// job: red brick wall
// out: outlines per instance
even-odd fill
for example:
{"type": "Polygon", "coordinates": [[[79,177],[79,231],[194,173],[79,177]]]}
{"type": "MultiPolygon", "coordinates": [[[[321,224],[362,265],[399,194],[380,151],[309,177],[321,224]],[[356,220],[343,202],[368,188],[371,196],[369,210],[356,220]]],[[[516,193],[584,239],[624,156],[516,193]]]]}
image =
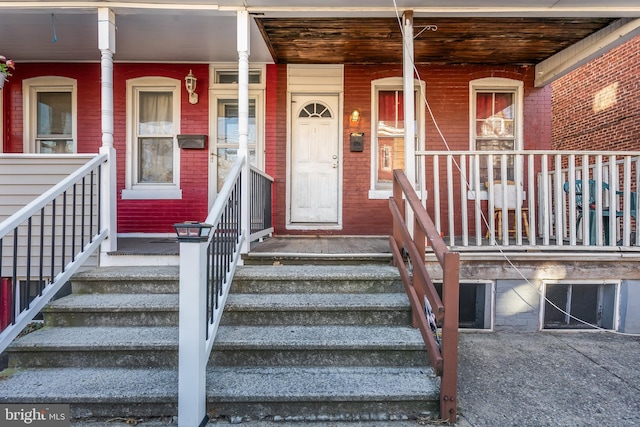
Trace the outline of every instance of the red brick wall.
{"type": "MultiPolygon", "coordinates": [[[[378,235],[391,233],[391,220],[387,200],[369,200],[368,193],[370,188],[371,160],[371,81],[387,77],[402,77],[401,65],[396,66],[346,65],[345,69],[343,121],[343,230],[339,232],[309,232],[309,234],[378,235]],[[350,152],[348,135],[352,132],[365,132],[364,152],[350,152]],[[349,118],[351,111],[357,108],[361,113],[361,119],[356,126],[351,125],[349,118]]],[[[524,149],[550,149],[551,130],[550,126],[551,106],[549,88],[534,88],[534,67],[442,66],[419,66],[418,70],[426,85],[426,96],[438,124],[451,150],[469,150],[469,84],[471,80],[488,77],[502,77],[524,81],[524,149]]],[[[272,140],[267,132],[267,150],[271,144],[276,144],[277,168],[277,185],[276,206],[285,207],[286,175],[286,130],[284,126],[286,119],[283,113],[276,113],[279,130],[277,140],[272,140]]],[[[436,130],[430,115],[426,111],[426,144],[428,149],[443,150],[445,145],[436,130]]],[[[286,66],[277,66],[278,83],[277,104],[279,111],[286,111],[286,66]]],[[[297,230],[287,231],[285,227],[285,212],[281,208],[275,217],[276,234],[302,234],[297,230]]]]}
{"type": "Polygon", "coordinates": [[[1,92],[4,97],[4,153],[23,153],[23,101],[22,84],[23,80],[35,77],[48,76],[66,77],[77,80],[77,95],[79,104],[77,115],[78,130],[77,128],[78,153],[97,153],[101,143],[100,108],[100,66],[96,64],[56,64],[54,68],[50,63],[28,63],[24,64],[17,64],[17,68],[1,92]]]}
{"type": "MultiPolygon", "coordinates": [[[[182,200],[121,200],[121,191],[125,185],[126,151],[126,80],[133,78],[151,76],[171,77],[182,81],[191,68],[198,81],[199,104],[189,104],[186,90],[181,93],[181,134],[208,134],[208,65],[114,64],[114,144],[117,159],[118,219],[118,232],[173,233],[173,224],[187,220],[202,220],[206,218],[208,205],[207,183],[208,175],[208,150],[181,150],[181,178],[182,200]]],[[[48,64],[18,64],[16,71],[3,91],[5,119],[4,152],[23,153],[23,122],[22,79],[47,75],[69,77],[77,80],[78,118],[78,153],[97,153],[101,145],[101,107],[100,64],[57,64],[55,68],[48,64]]]]}
{"type": "MultiPolygon", "coordinates": [[[[146,233],[174,233],[173,224],[190,220],[205,220],[208,209],[208,150],[197,150],[182,149],[180,155],[180,187],[182,191],[182,200],[122,200],[120,196],[125,184],[126,150],[126,83],[128,79],[150,76],[160,76],[174,78],[182,82],[191,68],[197,80],[197,92],[199,96],[199,102],[193,105],[189,103],[188,96],[181,82],[181,134],[208,134],[208,65],[203,65],[114,64],[114,116],[115,124],[114,145],[117,151],[118,177],[118,232],[123,233],[141,232],[146,233]]],[[[209,138],[207,145],[212,142],[209,138]]]]}
{"type": "MultiPolygon", "coordinates": [[[[180,200],[122,200],[120,196],[125,184],[126,146],[126,83],[128,79],[152,75],[171,77],[182,81],[190,68],[198,79],[199,104],[189,105],[186,92],[181,93],[181,133],[208,134],[208,66],[199,65],[115,64],[114,73],[114,144],[117,151],[118,173],[118,231],[122,233],[145,232],[173,232],[172,224],[186,220],[205,219],[207,211],[208,150],[181,150],[181,186],[184,197],[180,200]]],[[[387,200],[369,200],[371,145],[371,80],[387,77],[401,77],[401,66],[355,66],[345,66],[343,173],[343,231],[310,234],[376,235],[390,233],[391,223],[387,200]],[[365,132],[364,152],[351,152],[348,144],[350,132],[365,132]],[[361,111],[361,119],[356,128],[351,125],[348,116],[355,107],[361,111]]],[[[487,77],[506,77],[525,81],[525,149],[550,148],[551,133],[550,120],[551,105],[549,88],[533,88],[534,71],[532,67],[438,66],[419,66],[420,77],[426,81],[427,97],[435,117],[452,150],[468,149],[469,80],[487,77]]],[[[274,224],[277,234],[300,234],[299,230],[288,232],[286,228],[287,94],[286,65],[268,65],[267,70],[266,111],[266,171],[275,178],[274,195],[274,224]]],[[[79,114],[78,145],[80,152],[96,152],[101,144],[99,64],[61,65],[55,68],[55,74],[78,79],[79,114]]],[[[5,152],[22,152],[22,106],[21,79],[42,75],[42,69],[48,70],[49,64],[22,64],[3,92],[5,112],[5,152]]],[[[444,146],[427,112],[426,121],[427,148],[441,150],[444,146]]]]}
{"type": "Polygon", "coordinates": [[[552,83],[552,146],[557,150],[640,150],[640,35],[635,38],[577,69],[552,83]]]}

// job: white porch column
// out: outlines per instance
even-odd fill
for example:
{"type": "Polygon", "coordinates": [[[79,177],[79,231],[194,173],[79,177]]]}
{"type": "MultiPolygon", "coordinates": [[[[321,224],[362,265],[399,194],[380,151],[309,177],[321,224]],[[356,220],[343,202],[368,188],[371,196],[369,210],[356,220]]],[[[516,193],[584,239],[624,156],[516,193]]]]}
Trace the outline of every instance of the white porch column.
{"type": "Polygon", "coordinates": [[[239,154],[245,157],[246,161],[242,174],[241,187],[241,210],[242,214],[241,223],[242,232],[246,234],[240,249],[241,254],[245,254],[249,252],[250,220],[250,202],[251,198],[250,189],[250,162],[248,146],[248,125],[249,103],[249,85],[248,81],[249,75],[250,35],[250,17],[248,11],[244,10],[237,13],[237,39],[238,63],[238,120],[239,142],[239,154]]]}
{"type": "Polygon", "coordinates": [[[101,254],[116,250],[117,246],[116,232],[117,228],[116,193],[116,158],[113,139],[114,128],[113,55],[116,51],[115,42],[115,15],[110,8],[98,8],[98,46],[101,53],[101,114],[102,144],[100,150],[101,154],[106,153],[108,157],[108,170],[102,173],[101,227],[108,227],[109,232],[107,238],[101,245],[101,254]]]}

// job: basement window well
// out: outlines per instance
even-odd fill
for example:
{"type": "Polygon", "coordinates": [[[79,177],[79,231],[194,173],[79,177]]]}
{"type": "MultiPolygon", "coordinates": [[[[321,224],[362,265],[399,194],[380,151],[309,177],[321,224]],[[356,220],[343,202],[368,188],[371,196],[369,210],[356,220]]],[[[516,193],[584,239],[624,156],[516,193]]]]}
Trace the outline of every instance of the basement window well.
{"type": "MultiPolygon", "coordinates": [[[[459,287],[459,329],[470,329],[489,330],[493,328],[492,322],[493,316],[492,310],[494,297],[493,292],[493,282],[486,281],[480,282],[460,282],[459,287]]],[[[442,296],[442,283],[434,283],[439,295],[442,296]]]]}
{"type": "Polygon", "coordinates": [[[544,282],[544,292],[543,309],[541,314],[543,329],[551,330],[564,329],[573,329],[578,330],[593,329],[593,325],[603,329],[616,330],[618,326],[617,302],[620,284],[618,281],[602,282],[581,282],[556,281],[552,282],[544,282]]]}

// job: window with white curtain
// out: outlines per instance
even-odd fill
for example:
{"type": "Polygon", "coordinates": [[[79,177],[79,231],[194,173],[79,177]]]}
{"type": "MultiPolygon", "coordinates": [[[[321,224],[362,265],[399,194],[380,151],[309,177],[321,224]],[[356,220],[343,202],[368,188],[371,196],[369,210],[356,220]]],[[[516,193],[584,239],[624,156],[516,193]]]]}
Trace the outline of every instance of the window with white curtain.
{"type": "Polygon", "coordinates": [[[180,82],[174,79],[162,78],[145,78],[130,80],[127,85],[129,125],[127,165],[127,184],[122,198],[159,199],[181,198],[179,186],[179,150],[177,146],[177,136],[179,128],[179,110],[180,82]]]}

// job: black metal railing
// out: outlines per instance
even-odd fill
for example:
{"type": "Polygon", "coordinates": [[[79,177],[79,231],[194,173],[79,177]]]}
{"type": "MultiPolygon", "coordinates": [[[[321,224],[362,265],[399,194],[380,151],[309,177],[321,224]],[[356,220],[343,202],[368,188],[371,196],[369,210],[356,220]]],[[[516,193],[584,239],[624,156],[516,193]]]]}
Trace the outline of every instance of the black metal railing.
{"type": "Polygon", "coordinates": [[[251,241],[256,240],[264,236],[273,232],[272,219],[272,194],[273,178],[252,167],[251,169],[250,196],[251,221],[250,225],[251,241]]]}
{"type": "Polygon", "coordinates": [[[77,269],[98,249],[99,245],[106,237],[107,231],[103,229],[100,221],[102,172],[109,156],[99,155],[0,224],[0,353],[4,350],[19,333],[55,295],[77,269]]]}
{"type": "Polygon", "coordinates": [[[242,233],[241,226],[242,211],[241,206],[241,189],[242,171],[234,178],[227,193],[218,195],[225,198],[225,203],[221,206],[221,210],[210,217],[218,218],[213,224],[212,236],[207,247],[207,284],[206,288],[207,312],[207,332],[206,339],[209,340],[209,334],[216,321],[216,314],[223,306],[221,300],[226,297],[225,292],[227,285],[231,280],[242,233]]]}

